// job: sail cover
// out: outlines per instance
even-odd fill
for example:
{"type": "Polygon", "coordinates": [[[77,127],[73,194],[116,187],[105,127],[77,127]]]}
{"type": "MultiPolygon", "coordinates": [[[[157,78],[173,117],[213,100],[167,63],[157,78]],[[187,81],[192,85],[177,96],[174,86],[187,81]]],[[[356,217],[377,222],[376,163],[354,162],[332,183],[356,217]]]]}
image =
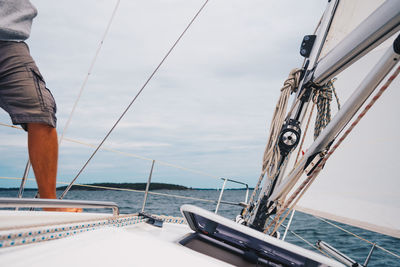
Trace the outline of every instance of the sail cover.
{"type": "MultiPolygon", "coordinates": [[[[399,158],[398,154],[400,150],[400,126],[399,122],[400,78],[397,78],[348,137],[330,158],[317,179],[297,205],[296,209],[307,213],[392,236],[400,239],[400,185],[399,158]]],[[[325,55],[363,20],[385,1],[340,0],[339,4],[320,57],[325,55]]],[[[338,76],[335,84],[341,103],[345,101],[373,67],[389,46],[393,44],[394,38],[390,38],[338,76]]],[[[308,132],[306,142],[310,145],[312,132],[308,132]]]]}

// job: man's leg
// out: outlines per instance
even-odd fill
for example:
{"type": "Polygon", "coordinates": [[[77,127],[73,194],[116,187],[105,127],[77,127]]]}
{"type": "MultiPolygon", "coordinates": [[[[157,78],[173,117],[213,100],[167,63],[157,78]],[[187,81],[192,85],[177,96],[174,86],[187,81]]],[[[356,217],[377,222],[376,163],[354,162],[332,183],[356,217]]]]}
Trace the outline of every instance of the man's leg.
{"type": "MultiPolygon", "coordinates": [[[[31,56],[27,45],[23,42],[0,41],[0,107],[10,114],[13,124],[23,126],[24,129],[28,131],[28,143],[29,155],[35,175],[38,186],[40,198],[56,199],[56,184],[58,153],[58,145],[56,128],[56,103],[51,93],[47,88],[44,80],[39,70],[31,56]]],[[[78,211],[82,209],[44,209],[47,210],[74,211],[78,211]]]]}
{"type": "Polygon", "coordinates": [[[38,186],[40,198],[56,199],[56,180],[57,172],[58,150],[58,142],[56,129],[48,125],[37,123],[28,123],[28,143],[29,155],[38,186]]]}
{"type": "MultiPolygon", "coordinates": [[[[28,131],[28,143],[29,155],[38,186],[40,198],[56,199],[56,181],[57,173],[58,151],[58,140],[56,129],[45,124],[37,123],[28,123],[27,127],[28,131]]],[[[82,212],[82,208],[44,208],[44,210],[49,211],[81,212],[82,212]]]]}

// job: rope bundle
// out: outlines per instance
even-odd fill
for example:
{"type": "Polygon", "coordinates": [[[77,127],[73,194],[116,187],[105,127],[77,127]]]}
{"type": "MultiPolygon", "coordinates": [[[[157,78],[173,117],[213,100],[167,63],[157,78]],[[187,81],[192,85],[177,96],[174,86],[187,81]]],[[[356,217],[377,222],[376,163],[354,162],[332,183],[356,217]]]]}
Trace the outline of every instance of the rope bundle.
{"type": "Polygon", "coordinates": [[[328,124],[331,120],[331,111],[330,104],[332,100],[332,94],[336,94],[335,95],[338,105],[338,109],[340,109],[340,104],[333,84],[336,80],[336,78],[332,79],[326,85],[319,89],[315,91],[313,99],[314,103],[316,103],[317,107],[317,115],[315,124],[314,135],[314,141],[318,137],[321,132],[328,124]]]}
{"type": "Polygon", "coordinates": [[[285,81],[283,86],[281,89],[281,94],[277,104],[274,111],[273,118],[270,128],[270,132],[267,145],[266,146],[263,158],[262,172],[263,174],[267,173],[268,178],[271,179],[274,177],[276,172],[280,153],[279,155],[278,147],[276,146],[281,129],[285,119],[288,102],[290,95],[295,92],[299,84],[300,77],[301,73],[301,69],[293,69],[290,73],[288,77],[285,81]]]}
{"type": "Polygon", "coordinates": [[[258,181],[249,200],[249,204],[242,214],[246,221],[247,221],[252,214],[248,214],[248,207],[255,203],[255,198],[258,194],[262,180],[266,174],[271,181],[275,175],[277,171],[279,159],[280,154],[277,145],[278,138],[283,124],[285,119],[289,97],[298,87],[300,80],[301,73],[302,69],[295,68],[290,72],[288,77],[285,81],[283,87],[280,89],[281,93],[280,97],[274,111],[273,118],[270,126],[270,130],[267,144],[264,152],[263,159],[262,170],[258,181]]]}

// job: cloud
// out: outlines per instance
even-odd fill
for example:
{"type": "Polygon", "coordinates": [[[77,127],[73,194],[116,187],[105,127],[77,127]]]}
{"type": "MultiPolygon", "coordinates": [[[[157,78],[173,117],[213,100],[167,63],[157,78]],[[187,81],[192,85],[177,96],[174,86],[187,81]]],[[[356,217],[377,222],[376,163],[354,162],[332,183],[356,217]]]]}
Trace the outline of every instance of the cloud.
{"type": "MultiPolygon", "coordinates": [[[[287,2],[275,2],[258,0],[246,1],[211,1],[189,30],[105,143],[105,147],[112,148],[179,165],[196,168],[218,175],[244,176],[248,183],[254,184],[258,176],[270,119],[283,82],[290,70],[301,65],[302,59],[298,54],[299,45],[303,35],[312,33],[326,4],[316,0],[308,2],[291,1],[287,2]]],[[[65,137],[80,140],[96,145],[100,142],[131,101],[203,2],[199,0],[176,0],[152,1],[122,1],[89,78],[65,137]]],[[[63,129],[96,51],[116,2],[91,0],[79,1],[60,0],[56,1],[32,0],[39,11],[28,43],[32,53],[57,101],[58,109],[58,132],[63,129]]],[[[89,181],[92,172],[103,172],[102,177],[113,177],[117,180],[149,172],[148,160],[133,166],[129,163],[132,159],[101,150],[83,175],[89,181]],[[99,168],[95,171],[91,164],[99,168]]],[[[60,149],[60,177],[73,175],[73,166],[82,166],[94,149],[64,141],[60,149]]],[[[181,177],[196,183],[201,180],[197,176],[167,168],[164,174],[169,177],[181,177]]],[[[7,135],[12,143],[21,147],[25,144],[7,135]]],[[[1,113],[1,121],[8,121],[7,114],[1,113]]]]}

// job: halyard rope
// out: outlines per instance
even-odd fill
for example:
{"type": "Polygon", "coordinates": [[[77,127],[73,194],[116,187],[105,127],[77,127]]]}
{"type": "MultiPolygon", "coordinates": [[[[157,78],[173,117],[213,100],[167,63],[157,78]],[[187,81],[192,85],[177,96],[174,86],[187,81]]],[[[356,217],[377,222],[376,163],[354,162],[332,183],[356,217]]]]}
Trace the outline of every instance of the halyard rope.
{"type": "Polygon", "coordinates": [[[281,94],[277,104],[275,108],[272,121],[270,127],[270,131],[267,144],[264,152],[263,159],[262,170],[260,176],[256,185],[252,193],[249,201],[249,205],[245,208],[243,213],[243,217],[248,216],[248,209],[255,199],[259,191],[261,183],[264,178],[265,174],[267,174],[268,179],[272,179],[276,173],[278,169],[279,155],[280,155],[276,144],[277,144],[278,137],[285,119],[286,112],[289,98],[292,93],[296,90],[299,84],[300,80],[301,73],[302,69],[293,69],[290,73],[283,86],[281,89],[281,94]]]}
{"type": "Polygon", "coordinates": [[[299,84],[302,69],[293,69],[290,73],[281,90],[281,94],[277,104],[273,115],[273,119],[271,123],[269,136],[267,145],[266,146],[263,158],[262,173],[266,173],[268,178],[272,180],[275,175],[276,171],[278,167],[279,155],[280,155],[278,149],[276,145],[278,138],[280,132],[285,119],[286,112],[289,98],[292,93],[296,90],[299,84]]]}
{"type": "MultiPolygon", "coordinates": [[[[299,194],[303,195],[308,188],[315,179],[328,159],[335,151],[359,122],[385,91],[396,77],[397,77],[400,71],[400,65],[380,89],[377,93],[370,101],[363,110],[357,117],[340,138],[336,144],[331,148],[327,154],[323,159],[317,166],[314,172],[303,181],[303,182],[292,195],[281,207],[274,219],[264,231],[266,233],[275,222],[275,226],[271,234],[273,234],[277,229],[283,222],[292,209],[294,208],[295,204],[288,209],[289,206],[293,201],[299,194]],[[283,219],[279,222],[280,217],[287,209],[287,212],[283,219]]],[[[295,203],[297,204],[298,198],[295,203]]]]}

